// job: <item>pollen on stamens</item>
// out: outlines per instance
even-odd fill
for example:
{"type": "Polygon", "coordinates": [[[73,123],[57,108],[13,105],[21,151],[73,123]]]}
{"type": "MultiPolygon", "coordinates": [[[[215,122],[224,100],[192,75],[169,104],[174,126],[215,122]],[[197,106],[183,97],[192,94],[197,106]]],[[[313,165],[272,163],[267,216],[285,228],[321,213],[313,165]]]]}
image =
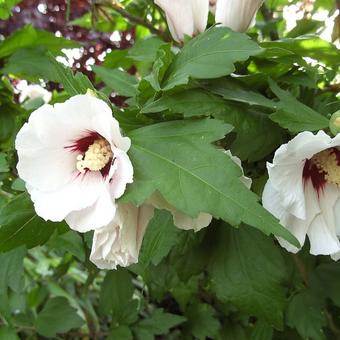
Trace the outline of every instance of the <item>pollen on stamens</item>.
{"type": "Polygon", "coordinates": [[[340,186],[340,150],[336,148],[331,148],[321,152],[317,154],[312,157],[311,161],[316,167],[320,173],[324,174],[325,181],[331,184],[336,184],[334,185],[340,186]]]}
{"type": "Polygon", "coordinates": [[[110,162],[113,157],[113,155],[110,144],[103,138],[99,138],[94,141],[88,148],[84,155],[80,154],[76,157],[77,161],[76,166],[77,170],[81,173],[84,173],[89,170],[92,171],[100,171],[105,168],[108,163],[110,162]]]}

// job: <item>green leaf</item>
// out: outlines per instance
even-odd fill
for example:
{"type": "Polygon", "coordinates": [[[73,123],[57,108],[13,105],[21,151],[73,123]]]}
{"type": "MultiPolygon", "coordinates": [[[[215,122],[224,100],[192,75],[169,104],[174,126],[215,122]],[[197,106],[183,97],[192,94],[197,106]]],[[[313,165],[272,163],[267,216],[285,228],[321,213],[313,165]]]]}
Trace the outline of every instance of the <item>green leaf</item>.
{"type": "Polygon", "coordinates": [[[22,245],[26,245],[28,249],[40,245],[44,245],[58,227],[59,223],[47,222],[36,215],[31,200],[27,194],[21,194],[5,205],[0,211],[0,252],[8,251],[22,245]]]}
{"type": "Polygon", "coordinates": [[[298,21],[297,22],[297,26],[296,26],[290,31],[288,33],[286,37],[289,38],[293,38],[301,36],[305,34],[311,33],[316,31],[316,30],[324,25],[325,24],[321,21],[312,20],[309,18],[304,18],[298,21]]]}
{"type": "Polygon", "coordinates": [[[146,104],[140,113],[147,113],[160,112],[168,110],[174,113],[182,113],[185,117],[200,116],[208,116],[220,113],[225,112],[225,106],[226,104],[224,100],[205,91],[198,89],[189,90],[170,94],[167,93],[157,100],[153,102],[146,104]]]}
{"type": "Polygon", "coordinates": [[[36,320],[36,324],[37,332],[42,335],[46,337],[55,337],[59,333],[65,333],[72,329],[78,328],[84,324],[84,320],[77,314],[76,309],[72,308],[69,304],[68,300],[63,297],[56,297],[48,300],[44,308],[38,315],[36,320]]]}
{"type": "Polygon", "coordinates": [[[213,307],[207,304],[194,304],[189,307],[186,313],[188,319],[188,323],[184,326],[189,329],[191,334],[196,338],[202,340],[209,338],[215,338],[220,327],[220,324],[218,320],[215,316],[216,312],[213,307]]]}
{"type": "Polygon", "coordinates": [[[136,61],[144,61],[151,62],[155,61],[157,54],[158,51],[161,46],[165,44],[162,40],[157,37],[153,36],[152,36],[145,39],[136,41],[133,47],[130,48],[128,52],[128,57],[136,61]]]}
{"type": "Polygon", "coordinates": [[[218,79],[218,80],[211,82],[206,85],[206,88],[210,91],[228,100],[244,103],[251,105],[261,106],[273,109],[277,108],[276,107],[276,103],[257,92],[252,91],[241,86],[236,82],[229,79],[218,79]]]}
{"type": "Polygon", "coordinates": [[[157,210],[153,218],[150,222],[146,230],[141,249],[139,257],[138,264],[143,265],[141,266],[146,267],[151,263],[157,266],[165,256],[166,257],[176,242],[177,238],[177,233],[178,231],[174,225],[171,213],[165,211],[161,211],[157,210]]]}
{"type": "Polygon", "coordinates": [[[14,103],[13,98],[13,94],[11,90],[6,87],[1,81],[0,84],[0,143],[5,142],[11,138],[15,131],[15,125],[16,115],[21,112],[20,107],[14,103]]]}
{"type": "Polygon", "coordinates": [[[15,292],[21,292],[24,286],[24,273],[23,262],[26,251],[22,246],[20,248],[12,250],[8,252],[4,253],[0,253],[0,264],[1,262],[0,271],[0,293],[5,291],[8,287],[15,292]]]}
{"type": "Polygon", "coordinates": [[[2,71],[7,74],[13,74],[19,76],[23,78],[28,79],[35,81],[42,79],[53,81],[60,81],[55,71],[54,66],[50,58],[46,53],[46,50],[43,48],[24,48],[16,51],[11,55],[7,61],[5,66],[2,71]]]}
{"type": "Polygon", "coordinates": [[[337,262],[328,263],[320,264],[313,272],[311,279],[311,286],[313,286],[313,290],[319,289],[318,295],[330,298],[336,306],[340,307],[340,292],[339,288],[340,284],[340,268],[337,262]]]}
{"type": "Polygon", "coordinates": [[[274,332],[272,327],[266,323],[260,320],[259,319],[256,323],[254,328],[251,334],[251,336],[250,340],[271,340],[274,332]]]}
{"type": "Polygon", "coordinates": [[[25,182],[20,178],[16,178],[13,182],[11,186],[11,189],[22,192],[26,191],[25,182]]]}
{"type": "Polygon", "coordinates": [[[82,262],[86,261],[85,260],[85,252],[83,242],[81,236],[77,233],[71,230],[67,232],[60,235],[56,235],[49,240],[48,244],[51,248],[65,252],[68,252],[79,259],[82,262]]]}
{"type": "Polygon", "coordinates": [[[270,116],[270,118],[281,126],[288,129],[292,132],[309,131],[314,131],[322,129],[328,127],[329,124],[328,119],[321,115],[317,112],[300,102],[293,96],[290,92],[282,90],[274,81],[270,80],[270,88],[280,100],[277,105],[278,111],[270,116]]]}
{"type": "MultiPolygon", "coordinates": [[[[1,20],[5,20],[9,18],[12,14],[12,8],[17,4],[21,2],[23,0],[0,0],[0,18],[1,20]]],[[[1,340],[1,336],[0,338],[1,340]]]]}
{"type": "Polygon", "coordinates": [[[131,331],[128,326],[123,325],[121,325],[111,330],[111,332],[107,339],[108,340],[118,340],[116,339],[123,340],[133,340],[133,336],[131,331]]]}
{"type": "Polygon", "coordinates": [[[197,217],[199,213],[204,212],[212,214],[216,218],[221,218],[235,226],[243,222],[259,229],[268,234],[272,233],[285,238],[294,244],[298,244],[296,239],[269,213],[257,202],[258,198],[255,194],[249,191],[239,179],[241,175],[241,170],[225,153],[210,144],[222,138],[231,131],[231,126],[216,120],[206,120],[192,121],[176,121],[157,124],[132,131],[129,135],[132,141],[132,146],[129,153],[135,169],[134,183],[130,186],[123,200],[132,201],[138,205],[144,202],[155,190],[159,190],[167,201],[181,211],[192,217],[197,217]]]}
{"type": "MultiPolygon", "coordinates": [[[[231,339],[236,340],[249,340],[249,336],[246,333],[245,328],[244,328],[240,325],[234,322],[230,322],[226,321],[223,325],[222,329],[220,330],[219,335],[217,338],[217,340],[231,339]]],[[[268,340],[266,339],[257,339],[260,340],[268,340]]]]}
{"type": "Polygon", "coordinates": [[[89,89],[96,93],[96,91],[89,79],[88,80],[87,76],[79,72],[73,73],[71,69],[66,67],[60,63],[56,61],[54,57],[50,54],[50,58],[53,65],[59,82],[63,85],[64,89],[70,96],[74,96],[80,94],[85,94],[89,89]]]}
{"type": "Polygon", "coordinates": [[[10,292],[20,293],[24,287],[24,270],[23,265],[24,257],[26,252],[25,248],[22,247],[6,253],[0,253],[0,264],[1,262],[0,271],[0,315],[2,314],[7,320],[11,318],[10,297],[10,292]]]}
{"type": "Polygon", "coordinates": [[[5,153],[0,153],[0,173],[3,172],[8,172],[10,170],[8,164],[6,157],[7,159],[7,157],[5,153]]]}
{"type": "Polygon", "coordinates": [[[102,315],[106,315],[111,313],[115,321],[121,323],[121,322],[128,323],[133,322],[136,316],[137,308],[135,303],[132,299],[134,288],[132,283],[132,279],[129,273],[126,269],[120,268],[117,270],[107,272],[101,288],[99,308],[102,315]]]}
{"type": "Polygon", "coordinates": [[[150,317],[146,319],[141,320],[134,329],[137,334],[139,339],[153,339],[153,335],[160,335],[167,334],[170,329],[186,321],[185,317],[173,314],[163,312],[163,309],[156,309],[150,317]]]}
{"type": "Polygon", "coordinates": [[[212,27],[192,40],[178,53],[168,71],[162,85],[164,91],[169,90],[176,86],[188,83],[189,78],[200,79],[207,79],[218,78],[232,73],[235,69],[234,62],[247,60],[251,56],[259,54],[261,50],[257,44],[249,39],[247,35],[234,32],[227,28],[223,27],[212,27]]]}
{"type": "Polygon", "coordinates": [[[213,114],[215,118],[220,119],[234,126],[235,127],[236,137],[231,146],[231,152],[236,155],[242,160],[247,160],[251,162],[257,161],[268,155],[280,145],[282,144],[282,129],[276,124],[270,120],[269,116],[254,108],[247,108],[242,105],[237,104],[227,103],[225,106],[225,111],[220,114],[213,114]]]}
{"type": "Polygon", "coordinates": [[[307,289],[295,295],[290,302],[287,311],[287,323],[291,328],[296,328],[301,337],[305,339],[320,340],[325,340],[326,337],[322,328],[327,324],[324,312],[323,310],[324,306],[322,296],[321,299],[318,295],[311,293],[313,292],[307,289]]]}
{"type": "Polygon", "coordinates": [[[131,75],[124,71],[117,69],[110,69],[100,66],[93,66],[93,70],[104,82],[110,89],[115,91],[117,94],[128,97],[135,97],[137,93],[137,81],[135,77],[131,75]]]}
{"type": "Polygon", "coordinates": [[[285,264],[280,252],[271,239],[256,231],[245,226],[243,226],[238,230],[223,225],[216,230],[216,241],[214,245],[216,252],[211,258],[211,263],[208,268],[212,278],[212,286],[218,297],[222,302],[230,302],[243,311],[264,320],[277,328],[281,328],[283,324],[283,313],[285,305],[285,289],[282,284],[285,279],[287,274],[285,264]]]}
{"type": "Polygon", "coordinates": [[[7,141],[12,135],[14,131],[15,127],[15,117],[12,112],[10,107],[4,105],[0,105],[0,143],[3,142],[7,141]]]}
{"type": "Polygon", "coordinates": [[[57,37],[52,33],[46,31],[34,29],[31,25],[27,25],[22,28],[14,33],[6,39],[0,44],[0,58],[2,58],[10,55],[20,48],[32,48],[38,46],[42,46],[48,49],[50,52],[60,54],[62,48],[74,48],[79,47],[79,44],[75,42],[65,38],[57,37]]]}
{"type": "Polygon", "coordinates": [[[166,45],[161,46],[159,50],[158,50],[155,58],[156,60],[153,65],[151,73],[147,76],[144,79],[149,82],[152,87],[155,91],[161,91],[161,83],[163,79],[168,68],[172,61],[174,56],[171,50],[171,46],[170,44],[166,44],[166,45]]]}
{"type": "Polygon", "coordinates": [[[306,36],[301,36],[295,39],[291,38],[284,39],[276,41],[269,41],[260,43],[261,47],[270,48],[277,48],[291,52],[298,55],[302,57],[309,57],[323,62],[338,67],[339,63],[339,51],[335,45],[320,38],[319,36],[308,35],[306,36]]]}
{"type": "MultiPolygon", "coordinates": [[[[7,326],[0,326],[0,340],[19,340],[19,338],[17,334],[16,333],[15,329],[12,328],[7,326]]],[[[1,12],[1,8],[0,10],[1,12]]]]}

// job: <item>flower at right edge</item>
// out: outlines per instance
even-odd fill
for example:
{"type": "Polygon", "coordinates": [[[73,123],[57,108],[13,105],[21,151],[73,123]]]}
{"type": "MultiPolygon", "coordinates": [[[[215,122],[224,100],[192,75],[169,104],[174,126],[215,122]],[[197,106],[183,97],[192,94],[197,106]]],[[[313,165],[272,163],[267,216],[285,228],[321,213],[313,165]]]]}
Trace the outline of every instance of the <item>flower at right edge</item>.
{"type": "MultiPolygon", "coordinates": [[[[340,134],[332,138],[322,131],[315,134],[308,132],[302,132],[286,144],[282,145],[276,152],[272,163],[267,164],[269,179],[264,189],[262,201],[264,207],[280,220],[281,224],[289,230],[299,241],[302,247],[307,234],[310,242],[310,254],[315,255],[331,255],[332,259],[336,260],[340,259],[340,244],[339,240],[340,232],[340,134]]],[[[279,237],[279,244],[294,254],[300,250],[279,237]]]]}

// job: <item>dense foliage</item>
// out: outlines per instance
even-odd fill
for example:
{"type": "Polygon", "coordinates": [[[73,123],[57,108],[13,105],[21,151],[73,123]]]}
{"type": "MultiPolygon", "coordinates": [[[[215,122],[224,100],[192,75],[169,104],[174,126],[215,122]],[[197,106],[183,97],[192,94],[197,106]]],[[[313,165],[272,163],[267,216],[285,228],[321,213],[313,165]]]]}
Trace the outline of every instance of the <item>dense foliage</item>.
{"type": "Polygon", "coordinates": [[[246,34],[234,32],[224,27],[216,27],[211,15],[207,30],[182,44],[172,41],[163,13],[151,0],[97,1],[36,1],[0,0],[0,189],[0,340],[48,338],[73,339],[206,339],[336,339],[340,337],[340,264],[325,256],[310,256],[308,241],[299,254],[292,254],[281,248],[274,236],[280,236],[298,246],[297,240],[259,203],[267,178],[266,161],[272,161],[275,150],[299,132],[324,130],[329,133],[329,119],[339,109],[339,51],[336,46],[340,35],[339,1],[328,0],[304,1],[267,0],[257,15],[257,23],[246,34]],[[41,85],[52,92],[51,104],[63,102],[72,95],[85,94],[88,90],[109,104],[123,131],[133,142],[128,154],[134,167],[134,181],[120,201],[142,204],[157,189],[174,207],[192,217],[204,211],[215,217],[210,226],[198,232],[181,230],[175,227],[170,212],[157,210],[146,231],[137,264],[111,271],[98,270],[89,260],[93,233],[80,234],[69,229],[66,223],[46,222],[37,215],[16,169],[15,136],[32,112],[43,104],[42,98],[20,100],[19,80],[41,85]],[[253,179],[251,191],[239,181],[241,170],[220,148],[228,150],[241,159],[245,175],[253,179]],[[283,16],[289,5],[302,15],[291,29],[283,16]],[[328,20],[319,21],[320,13],[333,18],[334,26],[331,33],[328,20]],[[328,31],[329,41],[319,38],[328,31]]]}

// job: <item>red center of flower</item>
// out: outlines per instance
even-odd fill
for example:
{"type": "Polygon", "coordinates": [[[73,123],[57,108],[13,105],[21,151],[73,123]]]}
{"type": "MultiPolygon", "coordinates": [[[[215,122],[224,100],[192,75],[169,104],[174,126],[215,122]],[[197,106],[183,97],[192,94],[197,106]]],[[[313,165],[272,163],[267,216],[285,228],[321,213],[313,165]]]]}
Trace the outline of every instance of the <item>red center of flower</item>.
{"type": "Polygon", "coordinates": [[[337,148],[331,148],[322,151],[314,155],[311,159],[307,159],[304,166],[303,173],[303,177],[305,185],[309,179],[310,180],[315,190],[319,193],[323,190],[326,183],[334,184],[340,187],[340,150],[337,148]]]}
{"type": "Polygon", "coordinates": [[[112,163],[113,159],[113,155],[110,144],[106,139],[96,132],[89,131],[85,136],[80,138],[76,140],[70,146],[64,147],[72,152],[77,153],[76,159],[77,159],[76,167],[79,173],[86,173],[89,171],[100,171],[104,178],[108,176],[112,163]]]}

